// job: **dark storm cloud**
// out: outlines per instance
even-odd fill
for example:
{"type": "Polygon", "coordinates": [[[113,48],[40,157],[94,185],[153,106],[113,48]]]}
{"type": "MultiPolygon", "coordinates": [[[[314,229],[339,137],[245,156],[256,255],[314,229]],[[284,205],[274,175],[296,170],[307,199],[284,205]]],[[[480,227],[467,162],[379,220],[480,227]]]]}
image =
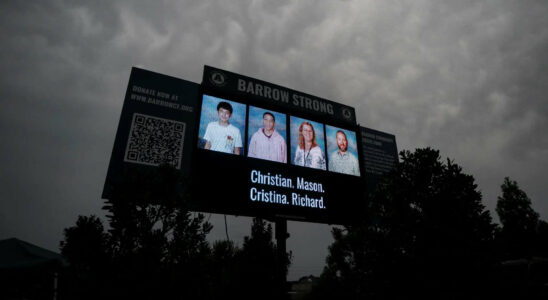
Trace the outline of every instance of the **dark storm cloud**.
{"type": "MultiPolygon", "coordinates": [[[[547,122],[548,106],[544,104],[548,90],[548,4],[544,1],[416,1],[237,1],[155,1],[3,1],[0,5],[0,63],[4,67],[0,80],[0,164],[0,237],[17,236],[55,250],[63,228],[73,224],[78,214],[102,214],[100,195],[131,66],[137,66],[200,83],[203,64],[207,64],[251,76],[356,107],[358,120],[362,125],[396,134],[400,150],[431,146],[464,167],[465,171],[475,176],[489,208],[493,208],[504,176],[511,176],[526,190],[544,219],[548,218],[548,192],[545,187],[548,150],[547,122]]],[[[319,272],[330,241],[329,226],[291,222],[288,246],[294,253],[293,277],[319,272]]],[[[229,235],[236,240],[249,233],[249,219],[228,217],[229,235]]],[[[212,216],[216,228],[211,240],[225,238],[223,217],[212,216]]]]}
{"type": "MultiPolygon", "coordinates": [[[[112,30],[117,22],[107,13],[96,12],[104,19],[105,27],[93,26],[95,15],[86,9],[64,5],[60,2],[37,2],[3,2],[0,14],[3,51],[0,60],[5,67],[1,80],[0,99],[3,108],[0,112],[3,145],[0,149],[2,169],[1,209],[3,221],[1,235],[5,237],[13,235],[36,242],[55,250],[63,228],[73,222],[80,211],[98,213],[100,188],[97,184],[104,179],[104,152],[108,152],[112,141],[104,135],[112,135],[115,130],[109,123],[115,123],[117,114],[104,114],[105,110],[113,110],[106,100],[113,96],[105,93],[105,86],[120,85],[113,82],[117,76],[128,74],[128,70],[110,69],[108,56],[103,60],[104,43],[112,39],[112,30]]],[[[123,95],[121,91],[115,93],[119,98],[123,95]]],[[[119,111],[119,104],[114,107],[119,111]]]]}
{"type": "MultiPolygon", "coordinates": [[[[547,93],[547,74],[542,68],[547,59],[544,54],[548,48],[546,5],[540,2],[519,3],[515,2],[476,1],[451,3],[418,1],[402,3],[388,1],[380,3],[344,3],[332,8],[319,23],[305,30],[294,54],[294,62],[289,56],[287,65],[305,67],[296,80],[289,75],[288,83],[299,82],[303,89],[354,105],[358,110],[358,119],[362,124],[395,133],[402,148],[410,149],[429,145],[442,150],[442,155],[451,157],[476,176],[485,195],[488,206],[493,209],[501,179],[507,175],[522,181],[528,181],[539,174],[527,176],[525,170],[542,172],[538,165],[546,167],[545,157],[548,139],[542,132],[546,125],[547,105],[541,105],[547,93]],[[487,174],[498,174],[497,178],[487,174]]],[[[540,199],[545,198],[546,192],[542,192],[542,181],[537,180],[533,190],[539,200],[535,203],[539,209],[545,210],[540,199]]]]}

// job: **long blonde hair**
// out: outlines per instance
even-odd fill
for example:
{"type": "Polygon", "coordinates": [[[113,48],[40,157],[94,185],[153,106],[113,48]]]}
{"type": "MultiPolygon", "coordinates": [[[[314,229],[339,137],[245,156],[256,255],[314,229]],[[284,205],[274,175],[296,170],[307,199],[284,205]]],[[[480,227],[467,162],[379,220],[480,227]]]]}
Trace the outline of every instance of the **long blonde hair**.
{"type": "Polygon", "coordinates": [[[302,133],[303,127],[305,125],[307,125],[311,127],[313,135],[312,140],[312,144],[311,148],[317,146],[315,132],[314,128],[311,123],[310,123],[306,121],[302,122],[299,128],[299,148],[303,149],[305,148],[304,137],[302,133]]]}

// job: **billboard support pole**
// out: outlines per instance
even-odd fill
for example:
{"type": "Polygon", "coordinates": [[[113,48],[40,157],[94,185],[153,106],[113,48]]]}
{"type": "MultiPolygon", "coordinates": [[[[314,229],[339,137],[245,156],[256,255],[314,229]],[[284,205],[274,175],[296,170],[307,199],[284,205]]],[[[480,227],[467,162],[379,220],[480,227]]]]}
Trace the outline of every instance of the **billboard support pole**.
{"type": "Polygon", "coordinates": [[[284,297],[287,295],[286,261],[287,259],[286,244],[286,240],[289,236],[287,229],[287,220],[283,218],[275,218],[275,233],[277,248],[277,273],[278,283],[280,288],[281,296],[284,297]]]}

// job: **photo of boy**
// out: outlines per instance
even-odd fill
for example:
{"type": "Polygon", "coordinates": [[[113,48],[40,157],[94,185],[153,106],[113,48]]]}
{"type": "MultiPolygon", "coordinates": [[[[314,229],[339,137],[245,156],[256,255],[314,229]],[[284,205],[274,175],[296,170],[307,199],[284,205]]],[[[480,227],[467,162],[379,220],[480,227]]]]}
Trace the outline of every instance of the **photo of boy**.
{"type": "Polygon", "coordinates": [[[285,137],[286,135],[286,115],[275,112],[266,110],[251,106],[249,112],[249,133],[254,132],[249,142],[248,153],[248,157],[258,158],[277,162],[286,163],[287,161],[287,149],[285,137]]]}
{"type": "Polygon", "coordinates": [[[204,95],[202,106],[202,113],[200,123],[200,130],[199,137],[201,137],[199,146],[202,145],[204,149],[238,155],[243,154],[242,146],[243,148],[241,132],[246,129],[243,125],[245,118],[245,105],[230,101],[206,95],[204,95]],[[236,121],[236,126],[232,124],[233,116],[236,121]],[[212,110],[215,106],[215,111],[212,110]]]}

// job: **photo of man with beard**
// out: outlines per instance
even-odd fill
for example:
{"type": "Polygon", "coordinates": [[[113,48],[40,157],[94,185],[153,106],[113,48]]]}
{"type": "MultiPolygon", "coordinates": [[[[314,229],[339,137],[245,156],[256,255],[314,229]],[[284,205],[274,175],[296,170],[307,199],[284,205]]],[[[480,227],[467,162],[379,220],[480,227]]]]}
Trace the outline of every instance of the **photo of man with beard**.
{"type": "Polygon", "coordinates": [[[360,176],[359,166],[359,162],[356,156],[349,151],[348,150],[348,144],[349,144],[347,136],[344,131],[340,129],[336,131],[335,138],[336,144],[338,149],[331,153],[329,157],[329,162],[328,167],[329,171],[352,175],[356,176],[360,176]]]}

